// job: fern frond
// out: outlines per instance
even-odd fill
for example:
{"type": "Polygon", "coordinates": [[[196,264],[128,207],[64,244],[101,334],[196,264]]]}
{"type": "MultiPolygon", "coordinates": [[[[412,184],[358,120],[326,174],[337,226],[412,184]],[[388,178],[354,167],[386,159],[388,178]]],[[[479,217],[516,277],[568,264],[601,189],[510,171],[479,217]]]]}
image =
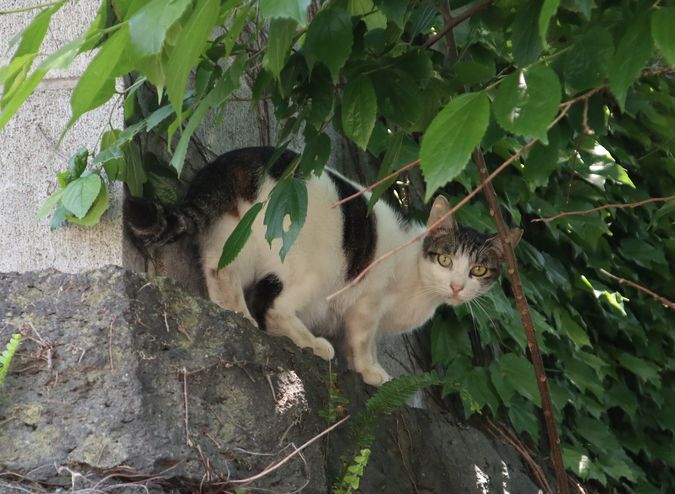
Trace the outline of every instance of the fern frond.
{"type": "Polygon", "coordinates": [[[5,349],[0,356],[0,385],[2,385],[7,374],[9,366],[11,362],[12,358],[17,350],[21,339],[21,334],[13,334],[5,349]]]}

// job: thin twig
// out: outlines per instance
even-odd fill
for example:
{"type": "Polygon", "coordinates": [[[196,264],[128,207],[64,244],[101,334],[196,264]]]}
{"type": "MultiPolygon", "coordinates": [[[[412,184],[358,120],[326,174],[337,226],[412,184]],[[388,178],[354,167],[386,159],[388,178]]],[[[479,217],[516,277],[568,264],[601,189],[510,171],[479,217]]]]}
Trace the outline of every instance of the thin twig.
{"type": "Polygon", "coordinates": [[[662,296],[657,294],[649,289],[642,286],[632,281],[614,275],[610,273],[603,269],[599,269],[601,273],[617,281],[621,284],[626,284],[632,287],[649,295],[654,298],[658,301],[664,306],[670,309],[675,310],[675,303],[662,296]]]}
{"type": "Polygon", "coordinates": [[[437,34],[430,38],[424,43],[424,47],[429,47],[433,45],[441,39],[456,26],[472,16],[488,7],[492,2],[492,0],[482,0],[450,20],[437,34]]]}
{"type": "Polygon", "coordinates": [[[183,378],[183,384],[184,406],[184,421],[186,437],[186,444],[190,447],[194,446],[193,445],[190,435],[189,428],[189,418],[188,401],[187,378],[187,371],[184,366],[181,371],[183,378]]]}
{"type": "Polygon", "coordinates": [[[362,195],[367,192],[369,192],[390,179],[411,168],[419,164],[421,160],[417,159],[407,164],[395,171],[365,188],[334,203],[331,207],[334,208],[353,199],[362,195]]]}
{"type": "Polygon", "coordinates": [[[242,484],[244,485],[249,484],[267,475],[273,471],[279,468],[293,457],[325,435],[338,427],[348,420],[352,416],[348,415],[312,438],[296,449],[280,461],[271,464],[258,474],[244,479],[234,480],[229,481],[234,484],[242,484]]]}
{"type": "Polygon", "coordinates": [[[585,210],[572,211],[562,212],[552,216],[540,218],[532,219],[531,222],[543,222],[547,223],[563,217],[570,216],[584,215],[607,209],[612,209],[635,208],[647,204],[657,202],[667,202],[675,200],[675,194],[667,197],[662,197],[652,198],[632,203],[628,203],[608,204],[585,210]]]}
{"type": "Polygon", "coordinates": [[[557,484],[560,494],[565,494],[569,492],[566,473],[560,445],[560,441],[556,426],[549,389],[541,355],[536,337],[534,324],[523,289],[519,274],[517,261],[513,247],[508,236],[508,231],[502,215],[494,188],[488,181],[488,170],[481,150],[477,147],[472,154],[481,178],[481,183],[485,185],[484,191],[491,215],[497,228],[499,237],[503,246],[508,268],[508,272],[511,282],[511,287],[522,320],[528,343],[530,358],[534,368],[546,427],[557,484]]]}

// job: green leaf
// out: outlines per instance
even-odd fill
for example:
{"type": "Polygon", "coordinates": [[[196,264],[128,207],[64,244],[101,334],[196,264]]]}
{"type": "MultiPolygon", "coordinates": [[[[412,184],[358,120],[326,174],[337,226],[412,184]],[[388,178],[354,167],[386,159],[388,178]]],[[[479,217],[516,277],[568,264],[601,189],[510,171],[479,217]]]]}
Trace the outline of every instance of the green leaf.
{"type": "Polygon", "coordinates": [[[548,143],[547,134],[548,126],[557,113],[561,98],[561,90],[560,83],[554,71],[544,65],[537,65],[529,69],[517,71],[504,79],[497,90],[493,106],[494,114],[497,121],[505,130],[522,136],[539,138],[544,145],[548,143]]]}
{"type": "Polygon", "coordinates": [[[539,393],[532,364],[526,359],[514,354],[510,353],[504,355],[497,361],[499,371],[504,382],[507,383],[521,395],[539,407],[540,401],[539,393]]]}
{"type": "Polygon", "coordinates": [[[615,54],[610,64],[609,79],[609,88],[614,95],[622,111],[624,110],[628,89],[639,76],[652,52],[652,42],[649,15],[643,14],[635,19],[631,20],[624,34],[619,43],[615,54]]]}
{"type": "Polygon", "coordinates": [[[287,18],[296,20],[298,24],[305,26],[307,19],[307,9],[310,3],[310,0],[260,0],[260,12],[264,18],[287,18]]]}
{"type": "Polygon", "coordinates": [[[252,233],[252,225],[263,206],[263,203],[259,202],[253,205],[243,216],[224,244],[217,268],[219,270],[225,267],[235,259],[252,233]]]}
{"type": "Polygon", "coordinates": [[[489,123],[489,99],[483,92],[460,95],[451,100],[449,104],[434,118],[423,136],[420,153],[422,171],[427,185],[425,200],[428,201],[436,190],[455,178],[465,167],[472,151],[479,143],[489,123]]]}
{"type": "Polygon", "coordinates": [[[350,80],[344,90],[342,102],[342,109],[341,113],[342,123],[342,128],[346,136],[356,143],[361,149],[365,150],[375,124],[377,109],[377,104],[376,95],[371,82],[369,78],[362,76],[350,80]]]}
{"type": "Polygon", "coordinates": [[[320,176],[330,156],[331,146],[330,139],[326,133],[321,133],[307,140],[304,148],[299,166],[300,171],[304,177],[308,177],[313,172],[316,176],[320,176]]]}
{"type": "MultiPolygon", "coordinates": [[[[126,164],[122,156],[105,161],[103,165],[107,176],[110,181],[119,180],[124,180],[126,173],[126,164]]],[[[100,152],[108,149],[116,143],[121,131],[114,129],[115,130],[106,131],[101,138],[100,152]]]]}
{"type": "Polygon", "coordinates": [[[220,4],[219,0],[197,0],[194,9],[178,34],[172,52],[168,55],[165,67],[167,94],[178,118],[181,119],[183,102],[187,80],[191,70],[201,55],[212,31],[217,22],[220,4]]]}
{"type": "Polygon", "coordinates": [[[587,479],[591,463],[588,452],[585,449],[568,447],[563,447],[562,450],[564,465],[582,479],[587,479]]]}
{"type": "Polygon", "coordinates": [[[590,346],[590,340],[584,328],[577,323],[568,312],[564,310],[556,311],[556,320],[558,328],[568,336],[574,343],[577,348],[580,348],[584,346],[590,346]]]}
{"type": "Polygon", "coordinates": [[[47,198],[40,209],[36,214],[33,221],[36,222],[41,219],[45,217],[52,209],[54,209],[61,199],[64,193],[64,189],[59,189],[47,198]]]}
{"type": "Polygon", "coordinates": [[[99,193],[95,200],[84,217],[80,218],[69,214],[64,215],[68,221],[75,224],[88,227],[98,224],[102,215],[109,208],[109,199],[108,188],[105,183],[102,182],[99,193]]]}
{"type": "Polygon", "coordinates": [[[334,83],[338,78],[339,72],[349,57],[352,49],[353,37],[351,19],[348,13],[342,9],[335,7],[319,11],[309,26],[305,43],[305,54],[310,70],[317,61],[322,63],[330,70],[334,83]]]}
{"type": "Polygon", "coordinates": [[[547,184],[551,175],[558,167],[560,148],[560,134],[559,127],[555,126],[549,130],[547,135],[549,144],[545,145],[540,142],[536,143],[529,152],[525,160],[524,167],[522,171],[524,178],[535,187],[543,186],[547,184]]]}
{"type": "Polygon", "coordinates": [[[123,55],[128,51],[129,37],[128,30],[124,27],[116,32],[104,43],[96,56],[90,63],[78,82],[71,97],[71,103],[72,115],[67,127],[71,127],[83,114],[102,105],[111,98],[115,90],[115,76],[120,75],[118,65],[123,55]]]}
{"type": "Polygon", "coordinates": [[[164,44],[167,32],[179,19],[191,3],[191,0],[152,0],[132,16],[128,22],[131,41],[134,53],[138,58],[142,58],[160,53],[164,44]]]}
{"type": "Polygon", "coordinates": [[[540,0],[530,0],[519,9],[516,13],[514,22],[512,26],[512,46],[514,59],[518,67],[523,67],[535,61],[538,57],[542,50],[542,40],[539,28],[540,0]]]}
{"type": "Polygon", "coordinates": [[[515,397],[511,406],[509,407],[508,412],[509,419],[515,430],[520,434],[526,432],[537,442],[540,434],[539,429],[539,420],[534,406],[519,397],[515,397]]]}
{"type": "Polygon", "coordinates": [[[143,194],[143,185],[147,180],[147,176],[144,169],[139,149],[136,143],[132,141],[125,144],[123,150],[123,154],[126,166],[125,182],[129,188],[130,193],[135,197],[141,197],[143,194]]]}
{"type": "Polygon", "coordinates": [[[284,241],[279,253],[282,263],[304,224],[307,212],[307,189],[304,181],[293,177],[288,177],[277,184],[270,194],[264,218],[264,224],[268,227],[265,236],[271,247],[273,239],[280,238],[284,241]]]}
{"type": "Polygon", "coordinates": [[[409,3],[408,0],[375,0],[374,2],[377,7],[384,13],[388,20],[392,22],[402,29],[405,27],[405,17],[409,3]]]}
{"type": "Polygon", "coordinates": [[[670,65],[675,65],[675,7],[664,7],[653,10],[651,17],[651,32],[654,42],[670,65]]]}
{"type": "Polygon", "coordinates": [[[86,168],[89,155],[87,148],[82,147],[72,156],[68,159],[69,167],[69,173],[72,178],[76,178],[80,177],[86,168]]]}
{"type": "Polygon", "coordinates": [[[622,366],[638,376],[645,381],[651,383],[657,387],[661,387],[661,379],[659,373],[659,367],[651,362],[627,353],[620,353],[617,358],[622,366]]]}
{"type": "Polygon", "coordinates": [[[539,32],[542,41],[543,47],[547,47],[547,42],[546,38],[551,18],[555,15],[561,0],[544,0],[539,16],[538,22],[539,32]]]}
{"type": "Polygon", "coordinates": [[[371,77],[377,96],[377,101],[379,113],[386,118],[399,125],[409,132],[419,130],[420,119],[424,108],[424,101],[417,82],[411,75],[400,69],[376,71],[371,77]]]}
{"type": "Polygon", "coordinates": [[[564,54],[562,71],[566,86],[574,93],[589,89],[600,85],[604,82],[609,72],[610,61],[614,52],[614,45],[612,35],[606,28],[592,28],[576,39],[569,50],[564,54]]]}
{"type": "Polygon", "coordinates": [[[62,203],[65,208],[78,218],[82,219],[87,213],[96,199],[100,191],[102,184],[101,177],[97,174],[92,174],[78,178],[71,182],[66,188],[62,197],[62,203]]]}
{"type": "Polygon", "coordinates": [[[273,74],[278,79],[279,75],[287,60],[296,33],[297,23],[294,19],[276,18],[271,20],[269,31],[269,38],[266,51],[263,60],[263,66],[273,74]]]}

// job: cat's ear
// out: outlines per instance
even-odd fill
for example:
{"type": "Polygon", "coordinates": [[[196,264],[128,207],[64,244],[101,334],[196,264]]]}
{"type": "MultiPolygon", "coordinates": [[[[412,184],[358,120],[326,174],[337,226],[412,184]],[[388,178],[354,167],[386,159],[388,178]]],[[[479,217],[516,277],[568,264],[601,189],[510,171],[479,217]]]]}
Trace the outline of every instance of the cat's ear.
{"type": "MultiPolygon", "coordinates": [[[[445,215],[450,211],[451,207],[445,197],[439,194],[435,200],[432,206],[426,227],[429,228],[440,220],[445,215]]],[[[434,232],[451,232],[457,229],[457,224],[454,218],[454,215],[449,215],[442,219],[441,223],[432,228],[434,232]]]]}
{"type": "MultiPolygon", "coordinates": [[[[495,252],[501,261],[505,261],[505,251],[506,247],[497,234],[488,240],[492,245],[492,248],[495,252]]],[[[511,245],[514,250],[521,239],[523,234],[523,229],[519,228],[511,228],[507,233],[507,240],[511,245]]]]}

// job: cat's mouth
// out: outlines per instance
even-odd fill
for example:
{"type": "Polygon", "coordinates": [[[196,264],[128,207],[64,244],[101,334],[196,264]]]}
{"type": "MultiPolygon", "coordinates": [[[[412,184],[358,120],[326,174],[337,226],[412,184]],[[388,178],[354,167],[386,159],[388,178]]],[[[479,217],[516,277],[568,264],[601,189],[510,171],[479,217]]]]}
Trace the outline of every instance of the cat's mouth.
{"type": "Polygon", "coordinates": [[[462,304],[466,302],[465,298],[461,296],[448,295],[447,300],[448,305],[450,305],[454,306],[462,304]]]}

